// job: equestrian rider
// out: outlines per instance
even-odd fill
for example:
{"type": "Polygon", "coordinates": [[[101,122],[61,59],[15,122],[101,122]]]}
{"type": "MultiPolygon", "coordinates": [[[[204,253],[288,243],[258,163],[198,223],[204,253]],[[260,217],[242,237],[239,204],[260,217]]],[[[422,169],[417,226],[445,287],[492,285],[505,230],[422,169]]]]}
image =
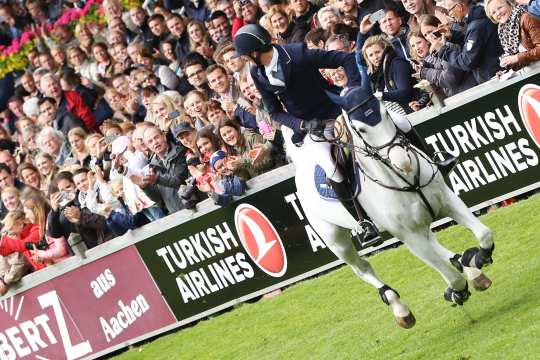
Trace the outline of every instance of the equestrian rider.
{"type": "MultiPolygon", "coordinates": [[[[303,124],[317,120],[322,121],[337,118],[341,113],[342,109],[328,98],[327,91],[339,94],[339,88],[328,83],[322,76],[319,69],[344,67],[348,77],[348,87],[360,86],[361,80],[356,64],[354,54],[338,51],[326,51],[309,49],[302,43],[279,45],[272,44],[270,34],[261,26],[254,24],[244,26],[238,31],[234,40],[235,48],[238,56],[247,56],[256,64],[249,69],[253,80],[262,97],[263,103],[273,119],[294,130],[292,142],[300,145],[306,133],[303,124]]],[[[361,243],[374,243],[379,237],[379,232],[360,206],[355,202],[350,183],[331,155],[331,145],[327,142],[314,143],[318,165],[322,167],[327,175],[327,182],[332,188],[343,205],[359,223],[357,228],[361,229],[363,237],[361,243]]]]}

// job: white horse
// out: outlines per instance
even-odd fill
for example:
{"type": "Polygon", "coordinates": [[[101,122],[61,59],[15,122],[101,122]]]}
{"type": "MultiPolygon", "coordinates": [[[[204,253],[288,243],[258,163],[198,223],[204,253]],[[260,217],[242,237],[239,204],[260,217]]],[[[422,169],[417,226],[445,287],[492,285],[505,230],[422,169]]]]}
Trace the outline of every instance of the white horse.
{"type": "MultiPolygon", "coordinates": [[[[494,247],[492,232],[476,218],[462,201],[448,187],[434,164],[417,149],[406,144],[382,105],[372,98],[371,105],[380,106],[381,116],[366,118],[369,108],[361,91],[350,91],[347,97],[338,100],[344,111],[345,121],[352,135],[357,165],[362,168],[361,189],[357,199],[380,230],[385,230],[404,243],[411,252],[440,273],[448,285],[443,297],[460,306],[469,296],[467,281],[462,275],[462,270],[477,290],[486,290],[492,282],[478,269],[491,261],[491,253],[494,247]],[[452,218],[472,231],[481,247],[468,249],[461,258],[441,245],[430,228],[433,219],[432,215],[452,218]],[[414,191],[401,191],[388,188],[402,189],[410,185],[406,183],[420,185],[422,195],[414,191]],[[366,106],[353,105],[362,103],[366,106]]],[[[356,221],[338,201],[329,201],[319,197],[313,176],[318,159],[315,155],[321,139],[311,134],[307,135],[302,146],[298,147],[289,142],[291,130],[283,127],[287,153],[295,164],[296,170],[295,180],[299,199],[310,223],[338,258],[346,262],[361,279],[378,289],[382,301],[391,306],[396,322],[401,326],[407,328],[414,326],[415,319],[408,307],[400,299],[398,293],[379,279],[368,262],[359,256],[351,241],[350,230],[356,226],[356,221]]]]}

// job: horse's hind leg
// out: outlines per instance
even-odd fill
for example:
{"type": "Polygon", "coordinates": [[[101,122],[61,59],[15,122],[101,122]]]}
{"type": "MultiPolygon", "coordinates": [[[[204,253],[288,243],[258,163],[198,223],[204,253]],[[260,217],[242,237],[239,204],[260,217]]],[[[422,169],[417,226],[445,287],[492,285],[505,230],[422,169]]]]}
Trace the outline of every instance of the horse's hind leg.
{"type": "Polygon", "coordinates": [[[480,221],[452,191],[448,188],[447,215],[470,230],[475,236],[480,244],[480,248],[470,248],[465,251],[462,257],[461,261],[464,266],[480,269],[485,265],[492,263],[492,258],[491,256],[494,249],[494,237],[492,231],[480,221]]]}
{"type": "Polygon", "coordinates": [[[318,218],[309,217],[309,214],[306,212],[311,225],[317,232],[325,242],[329,249],[340,259],[352,267],[354,273],[364,281],[377,289],[383,302],[391,307],[396,321],[401,327],[410,328],[415,325],[415,319],[412,313],[407,306],[401,300],[398,293],[393,289],[382,282],[376,275],[369,262],[359,256],[350,239],[350,230],[342,228],[318,218]]]}
{"type": "Polygon", "coordinates": [[[468,291],[467,282],[458,269],[447,260],[454,256],[454,254],[442,246],[436,239],[434,234],[428,229],[421,233],[419,232],[415,233],[411,232],[404,235],[402,239],[405,244],[410,250],[415,255],[440,273],[449,286],[445,292],[444,296],[446,300],[462,305],[468,298],[470,294],[468,291]]]}

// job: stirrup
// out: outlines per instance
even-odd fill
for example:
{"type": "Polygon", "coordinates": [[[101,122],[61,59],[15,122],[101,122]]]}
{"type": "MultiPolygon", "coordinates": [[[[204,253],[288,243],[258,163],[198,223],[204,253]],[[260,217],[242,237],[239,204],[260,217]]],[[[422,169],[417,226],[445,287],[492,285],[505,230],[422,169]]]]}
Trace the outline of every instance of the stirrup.
{"type": "Polygon", "coordinates": [[[351,232],[351,238],[359,243],[361,250],[366,248],[378,246],[382,244],[383,240],[380,235],[378,230],[374,224],[370,221],[365,219],[364,220],[357,222],[355,226],[351,232]]]}

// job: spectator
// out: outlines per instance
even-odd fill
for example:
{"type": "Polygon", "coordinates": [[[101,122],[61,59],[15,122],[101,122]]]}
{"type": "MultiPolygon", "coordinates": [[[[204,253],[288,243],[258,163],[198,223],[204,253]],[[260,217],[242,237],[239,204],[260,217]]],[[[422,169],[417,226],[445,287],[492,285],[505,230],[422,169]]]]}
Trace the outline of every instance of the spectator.
{"type": "Polygon", "coordinates": [[[53,98],[58,105],[58,110],[60,113],[69,112],[83,121],[87,129],[92,130],[96,129],[95,119],[92,113],[80,95],[72,91],[62,91],[59,81],[52,75],[48,74],[41,78],[41,87],[45,96],[53,98]]]}
{"type": "Polygon", "coordinates": [[[2,189],[1,194],[1,201],[3,205],[5,213],[6,212],[18,210],[22,210],[20,199],[20,190],[13,186],[9,186],[2,189]]]}
{"type": "Polygon", "coordinates": [[[7,233],[0,239],[0,256],[7,256],[15,252],[18,252],[23,254],[34,270],[39,270],[45,267],[45,264],[36,259],[30,251],[40,240],[40,228],[38,224],[34,224],[28,223],[24,213],[22,210],[17,210],[13,211],[10,211],[2,221],[4,231],[7,233]]]}
{"type": "Polygon", "coordinates": [[[101,215],[92,212],[86,208],[81,208],[77,198],[76,187],[73,181],[72,173],[66,172],[60,172],[55,178],[51,187],[51,191],[50,200],[51,210],[48,215],[47,224],[47,235],[56,238],[69,238],[71,233],[76,233],[80,234],[83,241],[89,249],[90,249],[108,240],[112,237],[106,225],[106,219],[101,215]]]}
{"type": "Polygon", "coordinates": [[[53,157],[47,153],[41,151],[35,158],[35,163],[38,170],[41,176],[41,191],[48,195],[48,190],[51,183],[58,171],[58,168],[54,161],[53,157]]]}
{"type": "Polygon", "coordinates": [[[84,127],[84,123],[80,119],[76,118],[73,114],[67,111],[60,113],[56,102],[53,98],[45,97],[38,101],[40,114],[38,118],[38,122],[41,126],[48,127],[52,127],[61,132],[65,137],[70,130],[76,127],[84,127]]]}
{"type": "MultiPolygon", "coordinates": [[[[408,26],[404,25],[401,18],[393,7],[384,9],[384,14],[383,18],[379,20],[380,28],[384,38],[390,42],[395,52],[401,57],[409,61],[409,53],[406,38],[407,40],[408,26]]],[[[366,39],[371,32],[375,24],[370,22],[368,14],[362,20],[360,24],[360,30],[358,34],[357,43],[358,48],[361,49],[366,39]]]]}
{"type": "Polygon", "coordinates": [[[166,135],[156,127],[148,127],[144,133],[144,143],[153,154],[150,160],[150,167],[148,172],[143,178],[143,188],[150,186],[156,187],[159,192],[167,210],[171,214],[182,209],[183,205],[181,200],[177,193],[179,186],[184,183],[188,176],[188,173],[183,152],[181,148],[177,146],[173,146],[167,142],[166,135]]]}
{"type": "Polygon", "coordinates": [[[442,25],[437,17],[430,15],[423,15],[420,21],[420,28],[424,36],[430,43],[433,51],[424,58],[422,62],[415,66],[415,69],[421,79],[425,79],[431,84],[443,92],[445,97],[453,96],[455,94],[468,89],[476,85],[476,82],[472,73],[467,72],[450,65],[447,60],[447,52],[450,48],[460,52],[459,45],[449,43],[446,47],[440,47],[443,43],[443,34],[437,30],[442,25]]]}
{"type": "Polygon", "coordinates": [[[414,83],[412,76],[413,70],[407,61],[397,56],[390,43],[380,35],[367,38],[362,48],[362,53],[365,61],[368,65],[368,72],[371,84],[376,97],[382,99],[390,115],[394,117],[403,116],[413,111],[408,104],[414,100],[415,90],[413,87],[414,83]]]}
{"type": "Polygon", "coordinates": [[[230,165],[235,174],[246,180],[247,180],[272,168],[273,162],[270,156],[272,148],[272,145],[264,140],[262,136],[248,129],[242,130],[237,121],[230,119],[225,119],[219,124],[218,132],[221,140],[228,155],[235,158],[230,165]]]}
{"type": "Polygon", "coordinates": [[[39,225],[40,243],[36,248],[30,250],[33,259],[48,266],[59,262],[69,257],[69,246],[65,237],[54,238],[47,235],[47,217],[50,210],[50,207],[45,198],[39,194],[29,194],[24,197],[22,203],[25,216],[29,223],[39,225]]]}
{"type": "Polygon", "coordinates": [[[317,17],[320,23],[321,28],[326,31],[330,30],[331,26],[340,22],[339,14],[339,10],[335,7],[331,6],[325,6],[318,11],[317,17]]]}
{"type": "MultiPolygon", "coordinates": [[[[499,57],[503,53],[496,31],[496,26],[487,18],[482,6],[476,5],[469,0],[444,0],[444,6],[448,11],[448,15],[453,18],[455,22],[459,23],[463,21],[466,25],[465,38],[463,44],[463,48],[457,49],[448,44],[445,39],[443,47],[447,47],[443,51],[447,51],[447,60],[450,65],[459,69],[472,72],[478,84],[480,84],[492,78],[496,74],[499,69],[499,57]]],[[[447,30],[445,38],[449,35],[447,30]]]]}
{"type": "Polygon", "coordinates": [[[291,17],[283,8],[278,5],[273,5],[267,15],[270,23],[270,29],[273,36],[275,38],[281,43],[292,43],[303,42],[305,36],[309,30],[309,25],[304,22],[294,22],[291,17]]]}
{"type": "Polygon", "coordinates": [[[184,105],[186,112],[186,114],[190,116],[192,124],[196,129],[200,129],[208,127],[212,127],[207,117],[207,107],[206,103],[208,99],[206,98],[205,94],[197,90],[193,90],[186,95],[184,105]]]}
{"type": "Polygon", "coordinates": [[[408,26],[412,29],[418,30],[420,23],[420,18],[424,15],[432,15],[437,17],[442,23],[446,23],[447,19],[446,10],[436,5],[434,1],[428,0],[401,0],[402,3],[405,10],[410,14],[408,22],[408,26]]]}
{"type": "Polygon", "coordinates": [[[41,190],[41,178],[40,174],[38,170],[32,163],[25,162],[20,165],[19,166],[17,171],[18,177],[25,185],[37,190],[41,190]]]}
{"type": "Polygon", "coordinates": [[[504,0],[485,0],[486,15],[493,23],[498,25],[498,33],[500,42],[504,52],[500,61],[501,68],[511,68],[517,70],[533,62],[540,60],[540,20],[526,12],[525,6],[515,6],[514,3],[504,0]]]}
{"type": "Polygon", "coordinates": [[[67,137],[71,148],[71,159],[77,164],[83,167],[89,166],[91,158],[85,145],[85,141],[88,135],[81,127],[77,127],[70,130],[67,137]]]}
{"type": "Polygon", "coordinates": [[[202,55],[207,59],[211,59],[214,51],[211,39],[202,22],[196,21],[190,21],[187,25],[187,31],[189,36],[190,48],[191,51],[194,51],[202,55]]]}
{"type": "Polygon", "coordinates": [[[50,155],[55,159],[55,163],[61,168],[64,164],[64,163],[69,156],[70,152],[68,144],[64,141],[65,139],[62,133],[55,129],[51,127],[46,127],[41,130],[38,136],[37,141],[38,145],[42,150],[50,155]]]}

